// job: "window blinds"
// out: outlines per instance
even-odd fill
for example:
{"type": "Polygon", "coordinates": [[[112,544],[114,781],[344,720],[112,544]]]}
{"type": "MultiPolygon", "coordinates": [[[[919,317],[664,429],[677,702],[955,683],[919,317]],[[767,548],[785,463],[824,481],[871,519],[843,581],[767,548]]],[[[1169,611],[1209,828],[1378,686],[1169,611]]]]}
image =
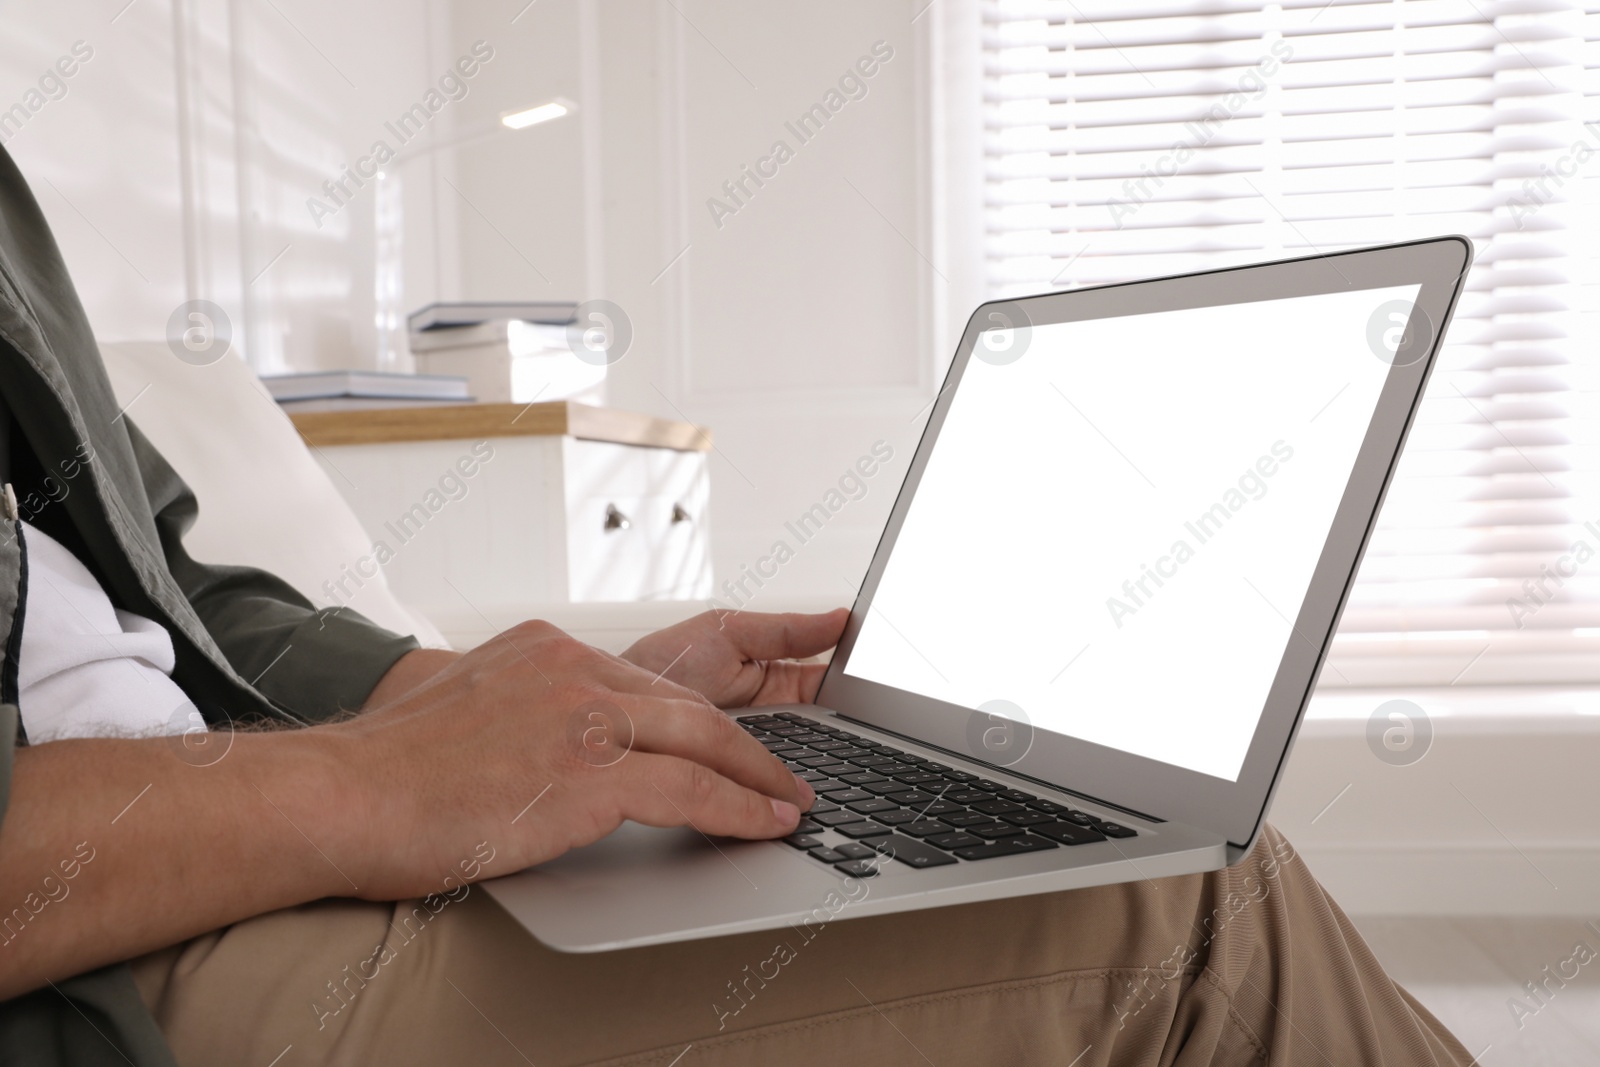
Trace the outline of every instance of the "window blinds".
{"type": "Polygon", "coordinates": [[[1596,181],[1600,174],[1599,5],[1553,0],[1339,0],[1262,5],[1220,0],[1200,4],[1135,0],[984,0],[985,270],[991,295],[1007,296],[1453,232],[1472,237],[1478,257],[1340,628],[1322,683],[1332,685],[1600,682],[1600,411],[1596,402],[1596,181]]]}

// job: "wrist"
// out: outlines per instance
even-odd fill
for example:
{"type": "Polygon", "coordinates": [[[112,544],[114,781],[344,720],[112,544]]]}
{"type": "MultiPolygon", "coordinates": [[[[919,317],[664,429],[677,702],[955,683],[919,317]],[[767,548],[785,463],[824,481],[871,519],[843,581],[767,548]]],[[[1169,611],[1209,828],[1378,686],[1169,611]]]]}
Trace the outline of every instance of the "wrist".
{"type": "Polygon", "coordinates": [[[426,683],[460,657],[462,653],[445,649],[415,649],[400,657],[383,676],[364,702],[361,711],[367,711],[395,701],[414,689],[426,683]]]}
{"type": "Polygon", "coordinates": [[[267,832],[272,867],[281,873],[285,906],[328,897],[364,896],[374,853],[385,844],[374,833],[377,826],[363,788],[358,740],[337,725],[237,736],[235,742],[242,810],[260,813],[257,825],[240,827],[242,833],[267,832]]]}

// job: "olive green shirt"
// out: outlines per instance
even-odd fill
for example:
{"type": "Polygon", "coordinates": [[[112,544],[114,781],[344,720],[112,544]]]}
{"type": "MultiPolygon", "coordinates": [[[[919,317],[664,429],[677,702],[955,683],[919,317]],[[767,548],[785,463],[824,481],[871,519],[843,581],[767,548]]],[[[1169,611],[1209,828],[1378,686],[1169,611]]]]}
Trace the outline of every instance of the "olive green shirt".
{"type": "MultiPolygon", "coordinates": [[[[275,719],[314,723],[360,705],[394,661],[417,645],[345,609],[318,609],[283,581],[258,569],[200,564],[186,554],[181,539],[197,515],[197,501],[182,480],[120,411],[82,307],[45,219],[10,157],[0,148],[0,394],[34,468],[49,473],[66,492],[27,519],[62,530],[117,606],[156,620],[170,632],[177,653],[173,678],[210,722],[275,719]]],[[[119,963],[0,1004],[0,1064],[169,1065],[173,1058],[134,986],[128,966],[119,963]]],[[[15,748],[27,743],[18,718],[16,680],[26,583],[25,553],[16,523],[0,519],[0,753],[0,820],[5,817],[15,748]]],[[[33,921],[73,921],[70,910],[51,907],[33,921]]],[[[25,902],[0,900],[0,923],[25,902]]],[[[164,320],[167,309],[155,309],[154,321],[164,320]]]]}

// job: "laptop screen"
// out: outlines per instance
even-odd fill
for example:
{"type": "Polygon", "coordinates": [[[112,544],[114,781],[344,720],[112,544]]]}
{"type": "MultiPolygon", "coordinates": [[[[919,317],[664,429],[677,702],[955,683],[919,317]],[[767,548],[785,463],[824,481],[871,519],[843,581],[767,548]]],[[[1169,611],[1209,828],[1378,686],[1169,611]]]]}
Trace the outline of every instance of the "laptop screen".
{"type": "Polygon", "coordinates": [[[1235,782],[1289,641],[1312,641],[1293,629],[1390,368],[1388,363],[1421,286],[1409,285],[996,330],[979,334],[842,673],[1235,782]]]}

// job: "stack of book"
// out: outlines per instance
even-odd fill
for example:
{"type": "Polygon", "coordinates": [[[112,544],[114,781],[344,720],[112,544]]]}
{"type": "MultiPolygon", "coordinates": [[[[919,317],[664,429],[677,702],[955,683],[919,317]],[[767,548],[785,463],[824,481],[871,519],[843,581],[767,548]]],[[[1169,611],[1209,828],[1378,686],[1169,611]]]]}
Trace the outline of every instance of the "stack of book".
{"type": "Polygon", "coordinates": [[[478,401],[528,403],[534,400],[575,399],[602,404],[605,370],[572,357],[568,331],[577,318],[575,302],[434,303],[408,316],[409,345],[420,375],[463,377],[478,401]]]}
{"type": "Polygon", "coordinates": [[[461,404],[473,402],[467,377],[455,375],[402,374],[360,370],[338,370],[265,376],[262,381],[268,392],[286,412],[334,411],[461,404]]]}

